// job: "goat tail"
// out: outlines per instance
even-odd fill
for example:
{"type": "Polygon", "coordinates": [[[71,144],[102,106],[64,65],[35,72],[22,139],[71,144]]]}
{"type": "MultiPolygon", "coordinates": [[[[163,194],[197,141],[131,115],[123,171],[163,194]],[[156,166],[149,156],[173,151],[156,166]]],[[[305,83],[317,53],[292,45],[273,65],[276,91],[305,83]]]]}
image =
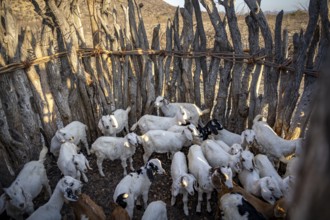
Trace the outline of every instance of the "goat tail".
{"type": "Polygon", "coordinates": [[[253,123],[255,123],[261,120],[263,116],[261,114],[257,114],[259,115],[255,116],[254,121],[253,119],[253,123]]]}
{"type": "Polygon", "coordinates": [[[137,121],[135,124],[134,123],[130,129],[132,131],[136,130],[138,123],[137,121]]]}
{"type": "Polygon", "coordinates": [[[129,113],[131,109],[131,106],[128,106],[126,110],[127,113],[129,113]]]}
{"type": "Polygon", "coordinates": [[[201,111],[201,115],[206,115],[204,114],[210,113],[210,109],[209,108],[201,111]]]}
{"type": "Polygon", "coordinates": [[[43,147],[39,155],[39,162],[43,162],[42,163],[45,161],[48,150],[48,149],[44,144],[43,147]]]}

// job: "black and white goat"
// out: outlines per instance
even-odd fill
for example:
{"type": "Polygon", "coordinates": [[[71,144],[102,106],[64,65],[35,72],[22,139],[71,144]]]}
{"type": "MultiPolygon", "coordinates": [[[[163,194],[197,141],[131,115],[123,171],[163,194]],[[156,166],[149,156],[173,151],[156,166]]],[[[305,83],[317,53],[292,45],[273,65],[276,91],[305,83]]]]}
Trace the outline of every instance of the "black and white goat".
{"type": "Polygon", "coordinates": [[[150,159],[145,165],[135,172],[133,172],[124,177],[117,185],[113,197],[113,201],[119,204],[126,209],[131,219],[132,219],[133,215],[133,211],[135,206],[135,202],[139,196],[142,196],[144,204],[144,208],[147,208],[148,195],[149,191],[151,185],[154,180],[154,174],[164,174],[165,170],[162,167],[160,159],[150,159]]]}
{"type": "Polygon", "coordinates": [[[261,213],[257,211],[255,207],[250,204],[241,194],[237,193],[226,193],[221,197],[220,202],[220,208],[222,212],[222,219],[225,220],[246,220],[250,219],[257,220],[264,220],[265,218],[261,213]]]}

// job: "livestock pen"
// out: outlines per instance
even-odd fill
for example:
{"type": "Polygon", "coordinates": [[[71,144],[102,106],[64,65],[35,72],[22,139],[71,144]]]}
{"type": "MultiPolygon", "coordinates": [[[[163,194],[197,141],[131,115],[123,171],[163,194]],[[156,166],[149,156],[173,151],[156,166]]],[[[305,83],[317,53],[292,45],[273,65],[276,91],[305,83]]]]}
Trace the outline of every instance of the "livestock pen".
{"type": "MultiPolygon", "coordinates": [[[[244,17],[248,31],[248,44],[244,46],[235,11],[235,0],[219,1],[227,13],[221,14],[217,11],[218,4],[211,0],[185,0],[184,8],[177,8],[173,18],[168,17],[166,29],[163,37],[159,23],[152,29],[152,39],[148,39],[144,21],[143,1],[129,0],[121,5],[121,9],[114,7],[115,2],[107,0],[64,1],[46,0],[32,0],[27,2],[37,15],[40,23],[38,31],[26,25],[19,24],[13,11],[14,1],[1,0],[0,51],[0,187],[8,186],[25,163],[38,157],[44,143],[48,145],[56,130],[75,120],[82,122],[88,126],[90,145],[101,133],[97,126],[102,115],[109,114],[115,109],[131,107],[129,115],[129,125],[134,124],[142,115],[154,113],[153,101],[160,95],[173,102],[191,102],[204,109],[208,108],[212,111],[203,117],[204,122],[211,118],[217,118],[228,130],[238,133],[252,126],[253,117],[261,113],[266,117],[268,123],[280,136],[290,139],[305,136],[313,109],[313,99],[321,66],[325,59],[328,46],[329,34],[328,4],[326,0],[309,1],[309,19],[305,30],[295,33],[289,38],[288,30],[282,28],[283,10],[277,14],[275,26],[272,31],[265,15],[256,0],[244,0],[251,12],[244,17]],[[214,35],[213,42],[208,42],[204,26],[207,15],[212,26],[214,35]],[[87,18],[82,16],[82,9],[89,12],[87,18]],[[203,5],[207,12],[201,12],[199,3],[203,5]],[[289,53],[289,41],[294,49],[289,53]]],[[[96,189],[92,186],[88,191],[92,192],[106,200],[112,198],[113,184],[109,187],[109,181],[120,181],[118,174],[116,178],[106,177],[100,185],[103,189],[96,189]],[[106,191],[109,195],[104,194],[104,189],[110,187],[106,191]]],[[[48,161],[49,168],[56,180],[60,174],[53,166],[52,162],[48,161]]],[[[136,167],[143,165],[141,149],[137,149],[136,160],[140,161],[136,167]]],[[[98,173],[93,173],[89,179],[95,184],[99,179],[98,173]]],[[[158,187],[169,187],[169,176],[158,187]]],[[[105,169],[114,169],[119,163],[112,164],[105,169]]],[[[165,169],[170,167],[167,160],[164,165],[165,169]]],[[[102,205],[105,210],[107,205],[103,201],[102,205]]]]}

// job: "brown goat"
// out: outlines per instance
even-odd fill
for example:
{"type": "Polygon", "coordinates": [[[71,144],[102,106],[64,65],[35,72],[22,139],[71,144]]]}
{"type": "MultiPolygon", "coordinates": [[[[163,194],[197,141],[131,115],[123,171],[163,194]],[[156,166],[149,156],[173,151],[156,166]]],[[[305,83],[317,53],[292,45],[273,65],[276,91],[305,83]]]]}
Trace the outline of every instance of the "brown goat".
{"type": "Polygon", "coordinates": [[[85,194],[81,194],[79,197],[79,200],[76,202],[70,202],[70,206],[72,207],[75,217],[76,220],[80,220],[84,215],[84,217],[89,219],[90,220],[105,220],[106,218],[105,214],[104,213],[103,208],[96,204],[89,196],[85,194]]]}
{"type": "Polygon", "coordinates": [[[107,220],[130,220],[130,218],[127,211],[122,207],[116,203],[115,203],[111,201],[110,203],[109,201],[109,205],[110,205],[112,210],[113,210],[110,216],[107,217],[107,220]]]}
{"type": "Polygon", "coordinates": [[[251,204],[255,207],[257,211],[261,213],[265,218],[269,219],[280,218],[284,218],[286,215],[286,208],[284,204],[284,198],[281,199],[276,202],[274,206],[261,200],[248,192],[233,181],[233,188],[231,189],[227,188],[224,183],[225,179],[225,178],[221,172],[217,169],[216,169],[214,173],[212,175],[212,182],[214,186],[218,193],[218,203],[220,203],[220,199],[224,194],[233,192],[238,193],[239,193],[251,204]]]}

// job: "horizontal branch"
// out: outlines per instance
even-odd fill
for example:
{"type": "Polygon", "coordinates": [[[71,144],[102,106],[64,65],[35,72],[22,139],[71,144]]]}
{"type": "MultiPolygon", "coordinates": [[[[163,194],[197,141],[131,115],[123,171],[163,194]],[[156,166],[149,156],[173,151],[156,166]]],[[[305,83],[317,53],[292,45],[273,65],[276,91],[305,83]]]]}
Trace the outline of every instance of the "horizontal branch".
{"type": "MultiPolygon", "coordinates": [[[[146,50],[139,49],[127,51],[113,51],[105,50],[98,48],[97,49],[91,48],[85,48],[81,49],[78,49],[77,54],[81,57],[91,57],[100,56],[104,54],[111,56],[119,56],[142,55],[155,55],[167,57],[167,56],[178,57],[190,58],[209,57],[214,57],[222,59],[227,61],[239,63],[255,64],[259,64],[276,68],[280,70],[284,70],[294,72],[295,70],[293,67],[289,66],[291,63],[290,59],[286,60],[281,64],[270,62],[265,60],[266,56],[264,55],[251,55],[247,53],[241,54],[236,54],[233,52],[215,52],[210,49],[203,51],[177,51],[155,50],[150,49],[146,50]]],[[[52,55],[16,63],[9,64],[0,68],[0,75],[3,74],[12,72],[19,69],[27,69],[32,66],[48,62],[52,60],[60,58],[68,55],[67,52],[60,52],[52,55]]],[[[319,71],[305,69],[304,72],[306,74],[315,77],[319,77],[319,71]]]]}

